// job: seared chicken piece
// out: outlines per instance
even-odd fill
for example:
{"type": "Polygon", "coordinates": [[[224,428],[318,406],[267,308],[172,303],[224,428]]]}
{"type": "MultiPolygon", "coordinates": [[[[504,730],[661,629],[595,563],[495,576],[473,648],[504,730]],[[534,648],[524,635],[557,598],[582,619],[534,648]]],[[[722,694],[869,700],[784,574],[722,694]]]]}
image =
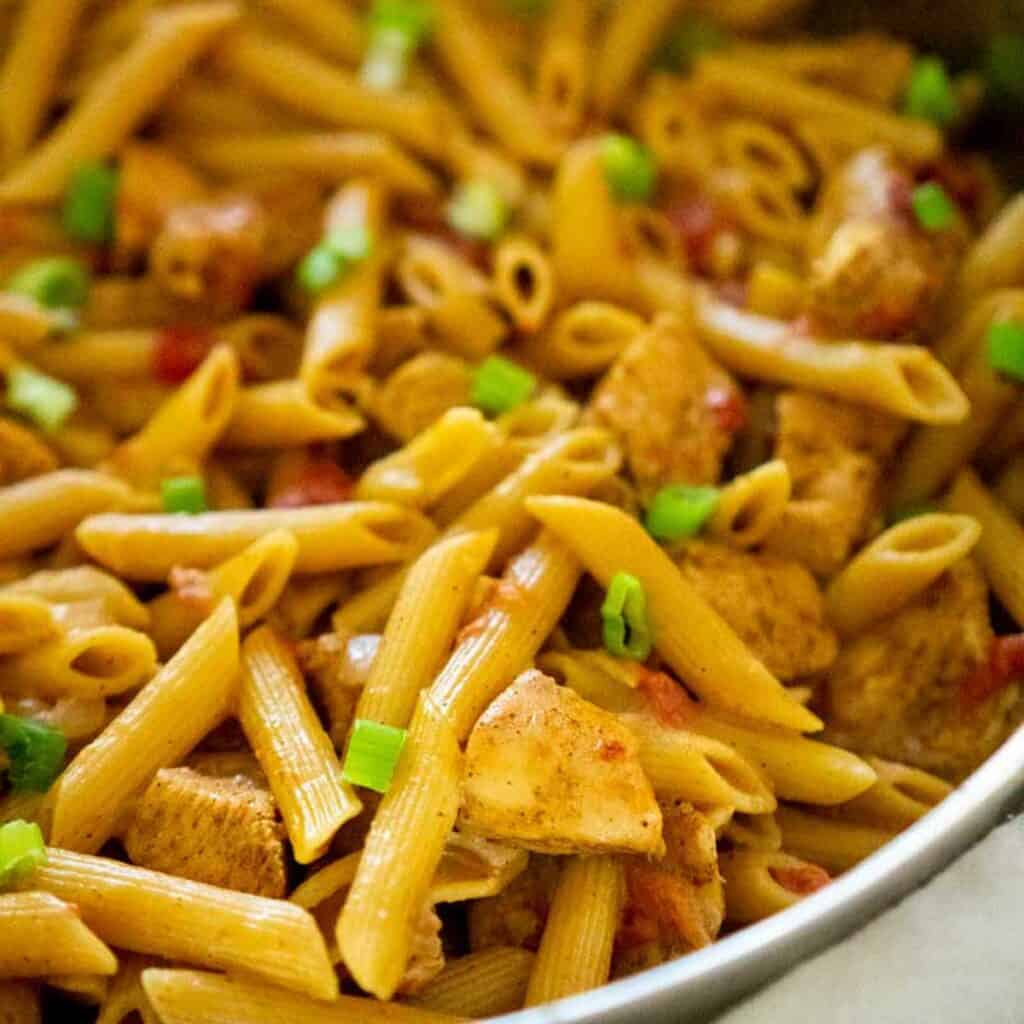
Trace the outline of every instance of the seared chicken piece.
{"type": "Polygon", "coordinates": [[[687,545],[678,562],[682,574],[720,614],[754,653],[777,678],[788,680],[820,671],[833,662],[837,652],[837,638],[826,622],[823,595],[811,574],[798,563],[773,556],[739,551],[721,544],[695,542],[687,545]]]}
{"type": "Polygon", "coordinates": [[[511,946],[533,950],[538,948],[545,927],[550,906],[560,873],[560,861],[556,857],[531,854],[528,866],[497,896],[472,901],[469,905],[470,946],[474,952],[492,947],[511,946]]]}
{"type": "Polygon", "coordinates": [[[602,853],[625,852],[656,854],[662,852],[661,816],[651,787],[640,766],[636,739],[614,716],[598,708],[536,670],[524,673],[488,707],[475,726],[467,744],[461,823],[465,829],[532,850],[562,853],[602,853]]]}
{"type": "Polygon", "coordinates": [[[327,721],[329,735],[337,748],[344,748],[357,704],[375,657],[380,637],[376,634],[362,634],[347,636],[335,632],[324,634],[300,643],[297,650],[298,661],[313,694],[327,721]]]}
{"type": "Polygon", "coordinates": [[[625,859],[627,900],[616,942],[613,977],[621,977],[667,961],[710,944],[718,934],[724,917],[724,893],[718,870],[716,838],[713,827],[705,816],[683,801],[663,808],[663,829],[666,846],[665,856],[657,862],[635,857],[625,859]]]}
{"type": "Polygon", "coordinates": [[[583,421],[609,428],[620,441],[626,453],[628,467],[641,499],[646,501],[665,484],[706,484],[718,481],[723,460],[742,421],[744,403],[742,393],[732,377],[703,350],[688,327],[678,317],[662,316],[628,346],[594,391],[583,421]]]}
{"type": "Polygon", "coordinates": [[[931,232],[918,224],[910,201],[915,184],[910,172],[898,165],[886,150],[872,149],[858,153],[823,192],[811,241],[812,263],[810,312],[815,321],[834,333],[871,338],[891,338],[912,333],[926,327],[937,299],[943,292],[966,242],[966,231],[961,218],[953,229],[931,232]]]}
{"type": "Polygon", "coordinates": [[[974,561],[965,557],[900,612],[864,632],[844,646],[836,662],[824,676],[822,700],[830,740],[863,754],[872,754],[930,771],[954,781],[972,772],[1004,740],[1017,721],[1020,685],[1013,684],[973,707],[963,706],[960,686],[988,657],[992,639],[986,585],[974,561]]]}
{"type": "Polygon", "coordinates": [[[243,777],[221,778],[206,777],[187,767],[160,770],[141,798],[123,842],[133,863],[158,871],[243,892],[282,899],[287,889],[283,834],[270,793],[243,777]]]}
{"type": "Polygon", "coordinates": [[[785,460],[793,482],[792,498],[781,520],[764,545],[767,551],[801,563],[817,575],[830,576],[845,563],[855,542],[864,536],[878,510],[878,490],[881,479],[881,460],[890,455],[905,428],[886,414],[808,393],[791,391],[780,394],[776,401],[776,436],[774,457],[785,460]]]}
{"type": "Polygon", "coordinates": [[[432,905],[426,905],[414,924],[412,941],[410,949],[410,958],[396,994],[409,995],[416,993],[443,970],[445,961],[441,937],[441,921],[432,905]]]}

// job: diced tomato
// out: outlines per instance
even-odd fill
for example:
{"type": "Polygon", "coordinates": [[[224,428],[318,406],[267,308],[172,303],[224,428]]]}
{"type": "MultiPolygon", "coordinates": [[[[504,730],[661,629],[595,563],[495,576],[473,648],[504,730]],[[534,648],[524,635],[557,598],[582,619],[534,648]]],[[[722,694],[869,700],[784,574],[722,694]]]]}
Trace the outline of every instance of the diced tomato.
{"type": "Polygon", "coordinates": [[[270,499],[269,508],[293,508],[344,502],[351,497],[355,483],[344,470],[335,463],[326,459],[311,459],[303,466],[294,479],[289,482],[270,499]]]}
{"type": "Polygon", "coordinates": [[[719,429],[730,434],[736,433],[744,429],[747,425],[749,420],[744,395],[736,388],[711,387],[705,394],[705,404],[715,415],[719,429]]]}
{"type": "Polygon", "coordinates": [[[995,637],[990,649],[988,659],[978,666],[976,670],[961,683],[959,693],[961,710],[970,711],[1014,681],[1024,679],[1024,634],[995,637]]]}
{"type": "Polygon", "coordinates": [[[208,355],[213,345],[213,338],[209,331],[199,327],[184,325],[177,325],[160,331],[157,338],[152,360],[152,371],[157,380],[167,384],[180,384],[192,374],[208,355]]]}
{"type": "Polygon", "coordinates": [[[710,273],[713,246],[718,236],[731,229],[732,224],[720,206],[707,196],[697,195],[676,202],[664,212],[677,232],[691,268],[705,274],[710,273]]]}
{"type": "Polygon", "coordinates": [[[694,885],[687,880],[659,866],[640,861],[629,864],[627,874],[629,905],[632,912],[628,919],[631,926],[627,933],[616,938],[620,948],[627,948],[630,943],[645,939],[653,932],[655,937],[662,934],[683,939],[690,948],[699,949],[710,944],[712,938],[705,923],[694,885]]]}
{"type": "Polygon", "coordinates": [[[769,874],[779,885],[791,892],[803,896],[816,892],[830,883],[831,878],[825,870],[817,865],[809,863],[804,863],[797,866],[778,866],[769,868],[769,874]]]}
{"type": "Polygon", "coordinates": [[[894,172],[889,175],[887,194],[887,199],[889,207],[893,214],[903,219],[914,221],[913,200],[914,182],[906,175],[900,172],[894,172]]]}
{"type": "Polygon", "coordinates": [[[650,710],[661,724],[671,728],[684,728],[692,718],[693,702],[678,683],[665,673],[651,671],[640,666],[637,675],[638,688],[648,704],[650,710]]]}
{"type": "Polygon", "coordinates": [[[620,760],[626,754],[626,748],[624,744],[617,740],[602,740],[599,744],[598,754],[602,761],[609,762],[620,760]]]}

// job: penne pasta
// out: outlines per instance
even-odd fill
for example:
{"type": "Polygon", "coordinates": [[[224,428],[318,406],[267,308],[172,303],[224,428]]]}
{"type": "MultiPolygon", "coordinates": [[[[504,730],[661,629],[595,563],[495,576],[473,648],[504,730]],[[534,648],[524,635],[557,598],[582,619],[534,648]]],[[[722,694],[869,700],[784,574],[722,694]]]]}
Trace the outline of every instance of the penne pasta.
{"type": "Polygon", "coordinates": [[[720,862],[726,893],[726,920],[739,924],[753,923],[786,909],[828,883],[830,877],[822,868],[780,851],[736,850],[723,855],[720,862]]]}
{"type": "Polygon", "coordinates": [[[535,956],[527,950],[511,947],[495,947],[466,955],[450,962],[440,974],[417,992],[413,999],[414,1004],[431,1010],[478,1019],[510,1013],[522,1008],[535,956]]]}
{"type": "Polygon", "coordinates": [[[787,853],[820,866],[830,872],[841,872],[851,868],[872,854],[892,838],[892,830],[855,824],[818,816],[794,807],[780,806],[775,814],[782,833],[783,850],[787,853]]]}
{"type": "Polygon", "coordinates": [[[777,459],[766,463],[734,479],[721,490],[717,505],[708,525],[709,534],[716,539],[740,548],[755,547],[766,539],[781,519],[791,495],[792,483],[787,465],[784,461],[777,459]]]}
{"type": "Polygon", "coordinates": [[[899,830],[907,828],[930,811],[952,791],[950,784],[929,773],[900,764],[874,757],[868,759],[877,776],[876,782],[862,794],[835,809],[835,813],[845,820],[877,828],[899,830]]]}
{"type": "Polygon", "coordinates": [[[249,635],[242,648],[242,676],[238,700],[239,721],[263,769],[280,808],[297,862],[307,864],[323,855],[338,828],[359,813],[362,805],[351,788],[341,778],[341,768],[331,743],[305,693],[301,676],[289,648],[269,627],[263,626],[249,635]]]}
{"type": "Polygon", "coordinates": [[[156,581],[164,579],[174,566],[184,563],[205,569],[238,553],[257,539],[276,530],[290,530],[298,543],[295,572],[316,573],[401,561],[427,541],[434,533],[428,521],[413,511],[382,503],[355,502],[305,508],[244,510],[206,513],[190,516],[166,515],[97,515],[85,520],[76,532],[77,540],[92,557],[127,579],[156,581]]]}

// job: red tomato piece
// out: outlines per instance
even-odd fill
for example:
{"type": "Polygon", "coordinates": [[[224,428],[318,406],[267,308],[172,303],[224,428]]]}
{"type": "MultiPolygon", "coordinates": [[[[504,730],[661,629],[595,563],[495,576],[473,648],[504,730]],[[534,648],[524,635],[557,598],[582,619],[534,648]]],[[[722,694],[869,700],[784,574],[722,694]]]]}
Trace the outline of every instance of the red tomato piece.
{"type": "Polygon", "coordinates": [[[294,508],[306,506],[340,503],[346,501],[351,497],[355,484],[345,471],[334,462],[324,459],[312,460],[303,467],[297,477],[291,481],[270,500],[268,508],[294,508]]]}
{"type": "Polygon", "coordinates": [[[1013,682],[1024,678],[1024,633],[997,637],[993,640],[988,660],[979,665],[976,670],[961,683],[959,693],[961,709],[965,711],[971,710],[1013,682]]]}
{"type": "Polygon", "coordinates": [[[798,866],[790,867],[779,866],[769,868],[769,874],[778,884],[789,891],[802,896],[806,896],[819,890],[830,883],[831,878],[825,870],[817,865],[808,862],[798,866]]]}
{"type": "Polygon", "coordinates": [[[736,433],[742,430],[748,425],[749,419],[744,396],[737,389],[729,388],[713,387],[706,392],[705,401],[707,406],[715,415],[719,428],[726,433],[736,433]]]}
{"type": "Polygon", "coordinates": [[[648,670],[640,666],[637,676],[638,688],[645,699],[651,712],[662,725],[672,728],[683,728],[691,720],[693,703],[681,686],[667,674],[648,670]]]}
{"type": "Polygon", "coordinates": [[[192,374],[204,360],[213,346],[213,339],[209,331],[203,328],[186,325],[179,325],[163,329],[158,334],[152,360],[152,371],[157,380],[167,384],[180,384],[192,374]]]}

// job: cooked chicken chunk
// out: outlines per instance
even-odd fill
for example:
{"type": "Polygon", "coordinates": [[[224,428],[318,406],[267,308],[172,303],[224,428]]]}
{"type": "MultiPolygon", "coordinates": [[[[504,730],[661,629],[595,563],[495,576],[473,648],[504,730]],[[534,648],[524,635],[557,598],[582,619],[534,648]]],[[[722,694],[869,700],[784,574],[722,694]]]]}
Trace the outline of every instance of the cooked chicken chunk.
{"type": "Polygon", "coordinates": [[[613,976],[620,977],[667,961],[710,944],[718,934],[724,917],[724,896],[718,868],[715,832],[707,818],[688,804],[681,802],[663,808],[666,854],[659,862],[630,857],[626,861],[627,900],[616,942],[613,976]]]}
{"type": "Polygon", "coordinates": [[[376,634],[362,634],[347,636],[334,632],[323,634],[299,644],[297,653],[300,665],[309,682],[310,688],[327,721],[328,732],[336,747],[341,749],[345,744],[359,698],[375,657],[380,637],[376,634]]]}
{"type": "Polygon", "coordinates": [[[952,780],[961,779],[981,763],[1006,737],[1016,721],[1019,686],[1012,685],[973,708],[962,707],[959,687],[988,656],[992,638],[985,582],[973,560],[967,558],[957,564],[903,610],[856,637],[843,650],[824,678],[822,697],[831,740],[863,754],[872,754],[927,770],[952,780]]]}
{"type": "Polygon", "coordinates": [[[536,950],[541,940],[560,871],[560,861],[555,857],[531,854],[528,866],[499,895],[473,901],[469,904],[470,945],[473,952],[498,946],[511,946],[536,950]]]}
{"type": "Polygon", "coordinates": [[[682,321],[675,317],[659,317],[650,329],[638,335],[596,387],[584,419],[612,430],[624,447],[629,468],[642,500],[649,499],[661,486],[672,483],[704,484],[718,482],[724,457],[741,422],[743,397],[734,379],[705,352],[682,321]]]}
{"type": "Polygon", "coordinates": [[[154,870],[247,893],[283,899],[287,889],[283,835],[270,793],[242,777],[212,778],[185,767],[160,770],[140,800],[123,842],[132,862],[154,870]]]}
{"type": "Polygon", "coordinates": [[[880,461],[891,453],[905,428],[884,413],[801,392],[783,392],[776,400],[776,438],[774,455],[787,463],[793,482],[793,496],[781,520],[764,545],[769,552],[800,562],[817,575],[830,576],[846,561],[855,542],[864,536],[877,509],[881,474],[880,461]]]}
{"type": "Polygon", "coordinates": [[[417,992],[443,970],[445,961],[441,937],[441,921],[432,905],[425,905],[414,926],[409,961],[397,991],[398,995],[410,995],[417,992]]]}
{"type": "Polygon", "coordinates": [[[826,623],[823,596],[814,578],[800,564],[773,556],[743,552],[719,544],[697,542],[687,545],[679,561],[680,571],[732,627],[751,650],[779,679],[788,680],[820,671],[830,665],[837,653],[836,636],[826,623]]]}
{"type": "Polygon", "coordinates": [[[660,813],[650,784],[640,768],[636,739],[613,715],[596,707],[536,670],[522,674],[482,715],[469,737],[463,791],[462,825],[466,829],[536,851],[567,853],[629,852],[658,854],[662,849],[660,813]]]}
{"type": "Polygon", "coordinates": [[[915,179],[884,150],[874,149],[860,152],[833,180],[822,196],[811,245],[819,250],[812,265],[810,310],[815,320],[833,332],[872,338],[890,338],[914,332],[927,325],[935,302],[946,286],[967,237],[961,222],[952,230],[933,232],[919,226],[910,203],[915,179]]]}

